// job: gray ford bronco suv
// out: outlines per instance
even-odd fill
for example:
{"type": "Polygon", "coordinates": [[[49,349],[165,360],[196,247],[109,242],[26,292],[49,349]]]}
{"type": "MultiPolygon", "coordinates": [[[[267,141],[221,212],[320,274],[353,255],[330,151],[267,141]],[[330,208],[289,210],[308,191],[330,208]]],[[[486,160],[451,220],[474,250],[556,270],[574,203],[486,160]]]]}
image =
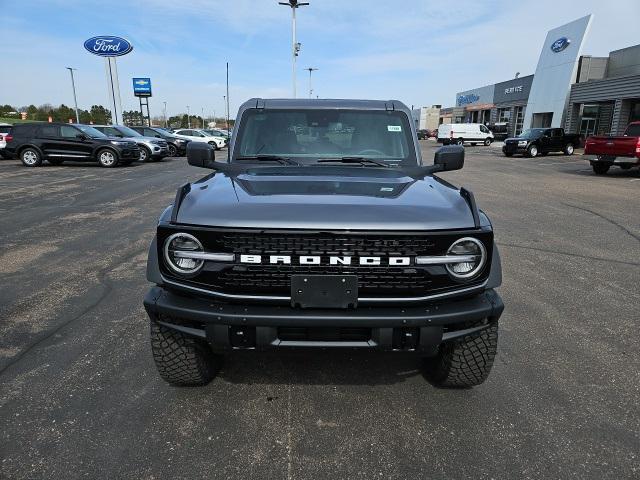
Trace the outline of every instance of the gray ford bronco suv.
{"type": "Polygon", "coordinates": [[[214,159],[214,149],[206,143],[189,142],[187,153],[189,164],[212,170],[208,176],[178,188],[174,202],[161,214],[148,256],[147,279],[154,284],[143,301],[150,318],[151,352],[162,378],[175,385],[204,385],[216,375],[225,351],[298,348],[376,349],[397,352],[412,352],[424,358],[425,375],[435,386],[468,387],[482,383],[490,372],[497,349],[498,321],[504,306],[495,290],[501,283],[501,265],[489,218],[477,207],[472,192],[454,186],[433,174],[464,167],[464,146],[443,146],[435,153],[433,165],[424,165],[409,109],[399,101],[252,99],[241,105],[226,159],[214,159]]]}

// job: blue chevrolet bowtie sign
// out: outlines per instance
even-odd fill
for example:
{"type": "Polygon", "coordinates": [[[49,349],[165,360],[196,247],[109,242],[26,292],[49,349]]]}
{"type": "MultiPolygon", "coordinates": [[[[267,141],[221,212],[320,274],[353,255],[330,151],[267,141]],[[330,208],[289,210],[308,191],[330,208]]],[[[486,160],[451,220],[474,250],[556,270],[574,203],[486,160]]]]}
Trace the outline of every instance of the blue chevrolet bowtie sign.
{"type": "Polygon", "coordinates": [[[133,88],[135,96],[148,97],[152,96],[151,85],[150,78],[133,78],[133,88]]]}

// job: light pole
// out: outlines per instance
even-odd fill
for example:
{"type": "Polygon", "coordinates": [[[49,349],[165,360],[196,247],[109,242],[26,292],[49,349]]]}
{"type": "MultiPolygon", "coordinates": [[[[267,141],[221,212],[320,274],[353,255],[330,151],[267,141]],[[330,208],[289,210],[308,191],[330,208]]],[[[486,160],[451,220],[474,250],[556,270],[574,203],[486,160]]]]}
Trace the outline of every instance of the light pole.
{"type": "Polygon", "coordinates": [[[187,114],[188,126],[189,130],[191,128],[190,125],[190,108],[187,104],[186,109],[187,107],[187,114]]]}
{"type": "Polygon", "coordinates": [[[80,123],[79,120],[79,115],[78,110],[76,93],[74,77],[73,71],[78,69],[76,69],[71,67],[66,67],[70,72],[71,77],[72,85],[74,100],[76,119],[76,123],[80,123]]]}
{"type": "Polygon", "coordinates": [[[280,5],[289,6],[292,11],[292,80],[293,98],[296,98],[296,59],[299,53],[301,44],[297,42],[296,35],[296,9],[302,6],[306,6],[310,4],[307,2],[300,2],[297,0],[290,0],[287,2],[279,2],[280,5]]]}
{"type": "Polygon", "coordinates": [[[201,107],[202,117],[202,129],[206,128],[205,127],[204,114],[204,107],[201,107]]]}
{"type": "Polygon", "coordinates": [[[168,128],[167,112],[166,111],[167,102],[165,101],[163,102],[164,106],[163,111],[164,118],[165,128],[168,128]]]}
{"type": "Polygon", "coordinates": [[[228,130],[229,128],[229,119],[228,121],[229,115],[228,111],[227,96],[225,95],[223,95],[223,100],[225,108],[226,129],[228,130]]]}
{"type": "Polygon", "coordinates": [[[305,69],[309,71],[309,98],[312,98],[313,93],[312,82],[312,72],[318,70],[318,68],[309,67],[305,69]]]}

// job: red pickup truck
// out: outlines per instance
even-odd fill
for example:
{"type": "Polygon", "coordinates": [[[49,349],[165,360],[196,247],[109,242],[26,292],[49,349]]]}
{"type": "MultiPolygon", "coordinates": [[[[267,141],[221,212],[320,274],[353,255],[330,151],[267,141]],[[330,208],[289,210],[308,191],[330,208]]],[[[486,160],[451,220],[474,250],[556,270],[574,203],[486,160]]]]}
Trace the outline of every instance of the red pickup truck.
{"type": "Polygon", "coordinates": [[[584,155],[594,155],[597,157],[589,159],[593,169],[596,174],[601,175],[605,174],[613,164],[624,169],[629,169],[635,165],[640,165],[640,122],[632,122],[628,126],[623,136],[594,136],[586,138],[584,155]]]}

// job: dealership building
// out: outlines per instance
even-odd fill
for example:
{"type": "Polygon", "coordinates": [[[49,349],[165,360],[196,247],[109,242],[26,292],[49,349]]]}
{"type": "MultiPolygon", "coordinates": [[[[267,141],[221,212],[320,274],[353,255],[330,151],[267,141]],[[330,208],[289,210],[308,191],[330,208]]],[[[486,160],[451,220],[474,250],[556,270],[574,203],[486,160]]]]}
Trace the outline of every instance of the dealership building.
{"type": "Polygon", "coordinates": [[[610,133],[621,134],[630,121],[640,121],[640,45],[613,51],[606,57],[594,57],[582,54],[582,45],[591,25],[592,16],[588,15],[548,32],[534,74],[515,78],[498,83],[460,92],[456,96],[455,107],[446,110],[448,115],[440,115],[440,123],[482,123],[507,136],[517,135],[528,128],[564,127],[568,132],[586,135],[610,133]]]}
{"type": "Polygon", "coordinates": [[[433,130],[438,128],[441,109],[442,105],[433,105],[430,107],[423,107],[412,109],[412,117],[417,130],[433,130]]]}

